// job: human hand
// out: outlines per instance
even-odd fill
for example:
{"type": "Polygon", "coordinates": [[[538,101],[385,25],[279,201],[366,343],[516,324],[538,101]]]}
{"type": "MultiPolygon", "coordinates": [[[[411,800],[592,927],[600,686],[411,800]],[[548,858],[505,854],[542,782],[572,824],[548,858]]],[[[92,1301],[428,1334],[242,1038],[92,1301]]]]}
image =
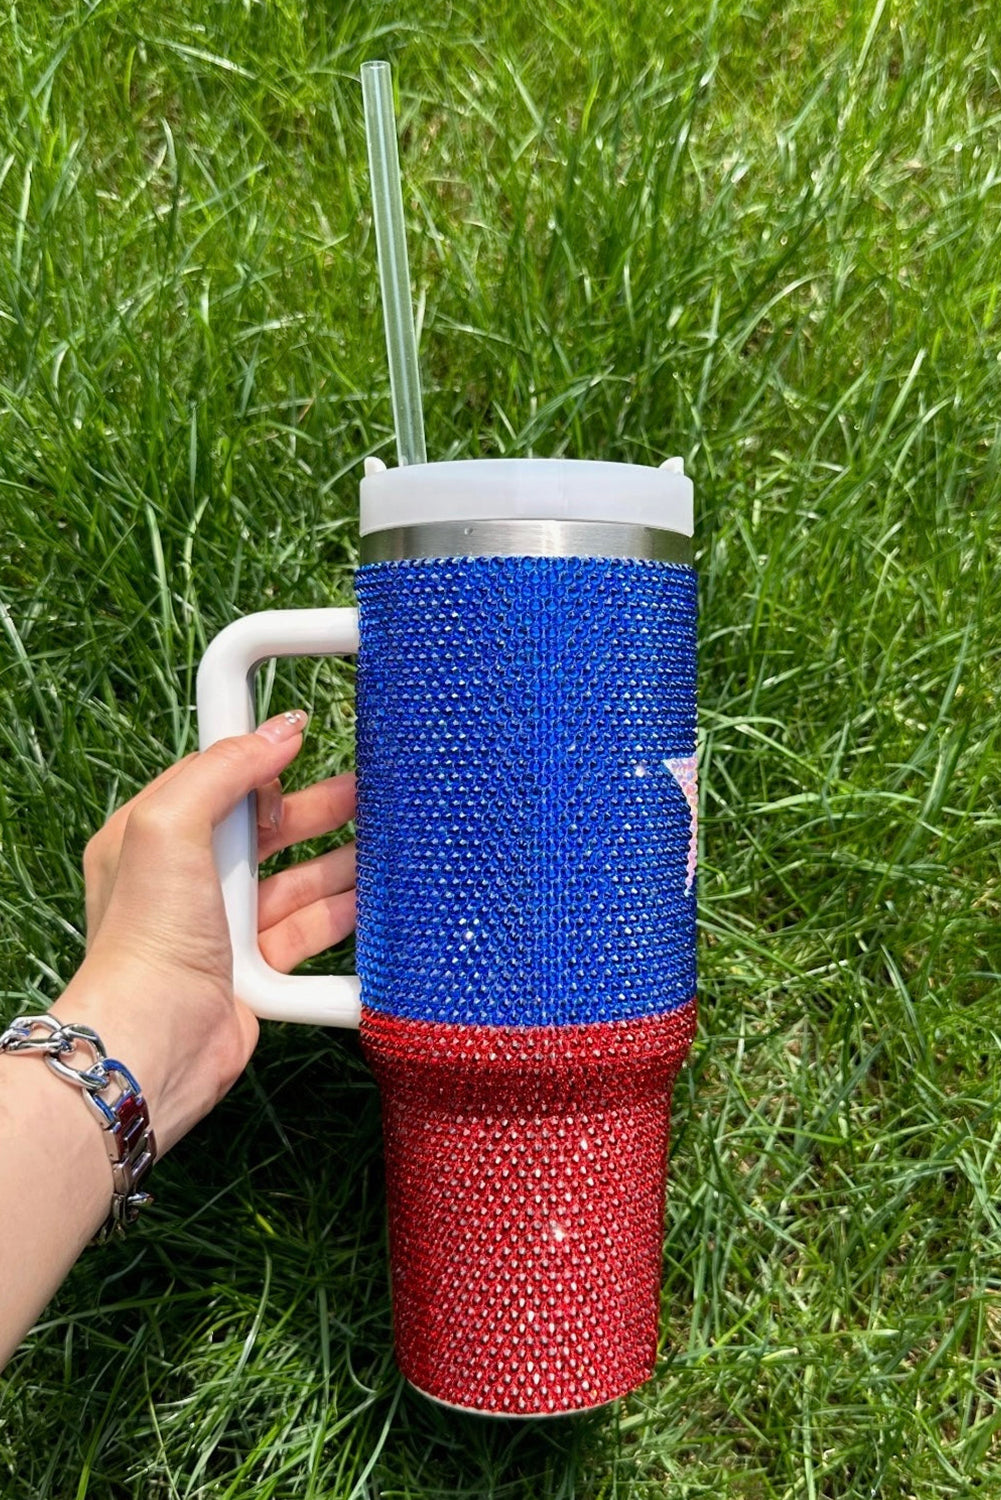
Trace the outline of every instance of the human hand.
{"type": "MultiPolygon", "coordinates": [[[[301,748],[306,714],[276,716],[252,734],[226,739],[171,766],[115,813],[90,841],[84,855],[88,955],[52,1012],[60,1018],[92,1025],[110,1051],[135,1073],[146,1095],[161,1154],[213,1106],[243,1071],[257,1041],[258,1020],[233,992],[231,947],[220,887],[212,855],[212,830],[250,791],[257,789],[260,860],[294,843],[322,835],[345,823],[354,814],[354,776],[341,774],[284,797],[278,778],[301,748]]],[[[355,921],[354,843],[336,848],[261,881],[259,899],[259,944],[270,965],[285,972],[349,934],[355,921]]]]}

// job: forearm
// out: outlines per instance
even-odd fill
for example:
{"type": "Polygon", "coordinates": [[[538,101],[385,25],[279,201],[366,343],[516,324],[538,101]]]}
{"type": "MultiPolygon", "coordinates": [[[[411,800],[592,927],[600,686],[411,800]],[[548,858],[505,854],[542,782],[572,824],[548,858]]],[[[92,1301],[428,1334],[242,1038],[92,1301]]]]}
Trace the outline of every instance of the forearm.
{"type": "Polygon", "coordinates": [[[107,1214],[111,1193],[111,1170],[100,1127],[88,1107],[81,1090],[63,1081],[47,1067],[41,1056],[0,1055],[0,1367],[5,1364],[107,1214]]]}
{"type": "MultiPolygon", "coordinates": [[[[108,1214],[114,1185],[106,1135],[82,1088],[58,1076],[38,1053],[0,1053],[0,1368],[5,1363],[108,1214]]],[[[87,962],[49,1012],[57,1021],[87,1024],[98,1033],[108,1053],[133,1071],[147,1098],[154,1130],[162,1088],[156,1038],[139,1033],[130,1022],[130,1008],[96,978],[87,962]]],[[[92,1060],[88,1048],[70,1058],[72,1067],[86,1067],[92,1060]]]]}

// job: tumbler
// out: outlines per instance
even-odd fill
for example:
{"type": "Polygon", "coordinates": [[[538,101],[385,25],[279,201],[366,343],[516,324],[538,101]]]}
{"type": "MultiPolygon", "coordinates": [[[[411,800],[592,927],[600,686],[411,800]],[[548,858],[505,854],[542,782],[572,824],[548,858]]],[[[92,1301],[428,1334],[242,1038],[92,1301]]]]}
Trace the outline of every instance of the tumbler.
{"type": "Polygon", "coordinates": [[[217,830],[215,851],[233,943],[235,991],[263,1017],[359,1027],[382,1102],[395,1344],[406,1379],[440,1403],[478,1412],[529,1417],[585,1410],[628,1392],[651,1375],[656,1357],[671,1091],[695,1030],[696,722],[696,578],[692,563],[692,486],[678,459],[658,468],[595,461],[502,459],[434,463],[391,470],[369,459],[361,488],[357,608],[262,612],[229,625],[208,648],[197,678],[201,744],[254,727],[253,670],[268,656],[357,652],[357,978],[280,975],[266,964],[257,945],[255,815],[248,801],[217,830]]]}

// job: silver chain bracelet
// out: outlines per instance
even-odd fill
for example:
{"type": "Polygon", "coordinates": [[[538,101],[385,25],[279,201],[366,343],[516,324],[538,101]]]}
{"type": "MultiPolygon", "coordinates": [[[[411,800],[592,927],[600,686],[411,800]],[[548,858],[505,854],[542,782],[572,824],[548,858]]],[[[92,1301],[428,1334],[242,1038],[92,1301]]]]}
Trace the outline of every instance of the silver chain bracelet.
{"type": "Polygon", "coordinates": [[[63,1079],[80,1087],[103,1129],[113,1177],[113,1191],[109,1215],[94,1239],[95,1244],[105,1241],[112,1232],[134,1222],[141,1208],[152,1201],[151,1195],[139,1189],[156,1158],[156,1144],[146,1101],[134,1076],[121,1062],[109,1058],[96,1031],[82,1024],[61,1024],[48,1014],[16,1017],[0,1036],[0,1053],[43,1055],[48,1066],[63,1079]],[[94,1060],[85,1067],[73,1067],[67,1060],[81,1043],[93,1050],[94,1060]],[[117,1087],[117,1095],[107,1092],[117,1087]]]}

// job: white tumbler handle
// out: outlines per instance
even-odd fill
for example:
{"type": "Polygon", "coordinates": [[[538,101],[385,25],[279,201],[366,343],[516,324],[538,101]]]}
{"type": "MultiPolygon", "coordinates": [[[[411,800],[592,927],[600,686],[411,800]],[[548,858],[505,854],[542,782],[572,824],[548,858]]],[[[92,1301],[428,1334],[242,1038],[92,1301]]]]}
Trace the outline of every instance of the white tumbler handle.
{"type": "MultiPolygon", "coordinates": [[[[291,976],[278,971],[265,961],[258,944],[257,828],[253,798],[245,799],[214,831],[214,852],[228,920],[234,962],[233,983],[237,995],[261,1018],[356,1028],[360,1020],[358,976],[291,976]]],[[[256,726],[253,676],[261,661],[278,656],[351,655],[358,651],[357,611],[349,607],[262,611],[243,617],[222,630],[210,643],[197,673],[197,706],[200,746],[203,750],[220,739],[253,731],[256,726]]]]}

